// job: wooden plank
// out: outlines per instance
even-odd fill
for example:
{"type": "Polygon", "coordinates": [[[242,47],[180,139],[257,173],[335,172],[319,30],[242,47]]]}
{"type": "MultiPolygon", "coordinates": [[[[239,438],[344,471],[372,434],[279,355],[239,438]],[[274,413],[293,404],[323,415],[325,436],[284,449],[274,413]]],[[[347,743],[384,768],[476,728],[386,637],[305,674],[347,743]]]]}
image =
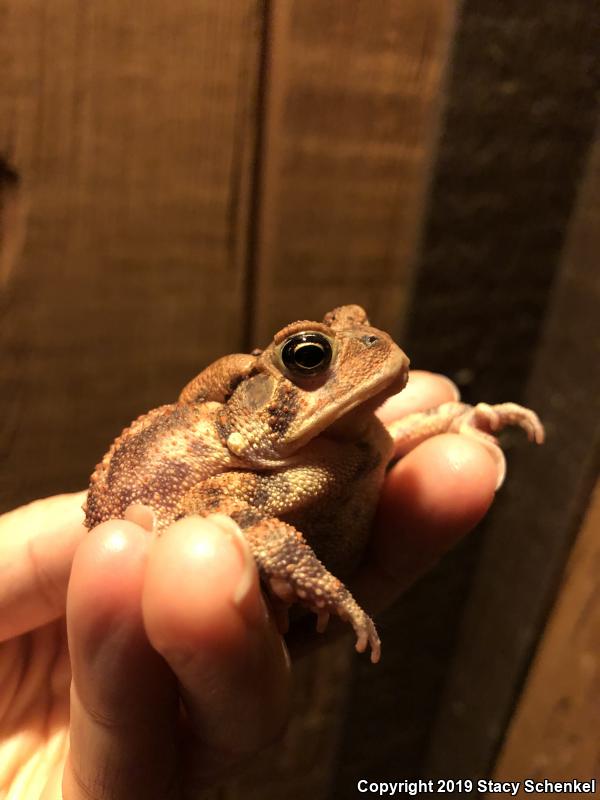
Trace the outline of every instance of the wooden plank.
{"type": "Polygon", "coordinates": [[[564,248],[560,274],[555,285],[537,358],[525,397],[527,404],[537,409],[545,423],[548,436],[542,452],[527,448],[511,455],[509,479],[502,492],[503,496],[488,524],[481,559],[462,624],[459,642],[431,743],[426,769],[427,775],[482,776],[490,773],[556,590],[563,567],[597,473],[600,442],[597,399],[600,395],[600,333],[598,311],[600,304],[600,275],[596,264],[600,243],[600,137],[590,154],[564,248]]]}
{"type": "Polygon", "coordinates": [[[598,705],[600,694],[600,522],[600,482],[598,482],[582,527],[570,558],[559,595],[531,669],[494,772],[494,778],[501,781],[524,779],[566,781],[576,779],[600,779],[600,711],[598,705]]]}
{"type": "Polygon", "coordinates": [[[498,401],[498,391],[514,399],[521,397],[533,361],[548,298],[555,278],[565,232],[596,123],[595,22],[599,15],[586,0],[563,3],[557,0],[543,4],[516,3],[506,7],[494,0],[465,4],[457,31],[443,134],[434,177],[416,289],[411,308],[409,351],[415,364],[451,374],[460,385],[467,399],[498,401]]]}
{"type": "Polygon", "coordinates": [[[260,210],[254,283],[255,341],[265,340],[272,330],[294,318],[320,318],[327,309],[346,302],[364,303],[376,324],[397,331],[400,327],[417,246],[432,149],[435,144],[443,76],[457,5],[446,0],[413,0],[406,2],[347,3],[342,0],[282,0],[272,5],[261,177],[260,210]]]}
{"type": "Polygon", "coordinates": [[[4,425],[0,450],[6,453],[3,507],[43,494],[81,487],[112,437],[138,413],[173,398],[184,383],[214,357],[241,347],[247,233],[255,128],[255,102],[262,24],[260,0],[230,0],[220,3],[151,0],[135,13],[116,0],[87,4],[69,0],[0,0],[0,154],[8,154],[32,203],[23,258],[12,272],[0,346],[5,356],[0,416],[4,425]]]}

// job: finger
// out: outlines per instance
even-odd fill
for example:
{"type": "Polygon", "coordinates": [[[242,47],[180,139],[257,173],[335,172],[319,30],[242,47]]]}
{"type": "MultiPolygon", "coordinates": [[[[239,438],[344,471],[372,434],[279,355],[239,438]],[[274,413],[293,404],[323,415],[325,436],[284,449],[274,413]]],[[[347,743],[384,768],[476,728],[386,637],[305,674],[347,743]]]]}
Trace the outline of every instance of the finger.
{"type": "Polygon", "coordinates": [[[154,647],[161,652],[179,679],[195,748],[191,758],[196,775],[207,776],[219,765],[234,763],[259,749],[280,733],[288,715],[289,669],[287,655],[281,639],[265,608],[254,561],[243,536],[233,521],[220,515],[204,519],[189,517],[174,524],[156,540],[150,553],[143,602],[145,625],[154,647]]]}
{"type": "Polygon", "coordinates": [[[78,545],[87,532],[83,524],[82,504],[85,498],[85,492],[50,497],[36,501],[0,516],[0,629],[0,642],[44,624],[64,614],[67,587],[73,556],[78,545]]]}
{"type": "Polygon", "coordinates": [[[170,797],[177,774],[174,746],[178,714],[178,697],[174,677],[161,657],[149,644],[144,630],[141,603],[148,543],[147,533],[131,522],[114,520],[100,525],[88,535],[76,553],[68,593],[67,620],[72,669],[70,751],[63,779],[64,800],[87,800],[91,797],[105,797],[114,800],[136,797],[155,799],[170,797]]]}
{"type": "Polygon", "coordinates": [[[388,399],[377,411],[377,415],[386,424],[410,413],[426,410],[446,402],[459,400],[460,394],[457,386],[448,378],[442,375],[425,371],[411,371],[407,385],[402,391],[388,399]]]}
{"type": "Polygon", "coordinates": [[[486,448],[471,439],[455,434],[444,434],[425,441],[394,466],[388,475],[381,493],[375,528],[365,566],[356,579],[357,592],[369,609],[378,610],[388,605],[419,576],[438,561],[440,557],[472,529],[487,511],[494,497],[497,478],[497,467],[486,448]]]}

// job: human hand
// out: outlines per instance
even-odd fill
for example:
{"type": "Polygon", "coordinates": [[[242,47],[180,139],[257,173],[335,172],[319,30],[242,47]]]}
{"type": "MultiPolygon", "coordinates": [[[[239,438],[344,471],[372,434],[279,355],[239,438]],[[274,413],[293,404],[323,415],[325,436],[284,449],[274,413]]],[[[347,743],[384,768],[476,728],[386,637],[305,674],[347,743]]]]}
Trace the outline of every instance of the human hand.
{"type": "MultiPolygon", "coordinates": [[[[228,519],[182,519],[153,542],[143,526],[143,515],[104,523],[88,534],[81,522],[84,493],[43,499],[0,518],[0,732],[0,791],[9,797],[54,799],[61,797],[61,781],[65,800],[84,798],[195,798],[202,787],[232,771],[281,732],[288,716],[289,662],[279,634],[263,600],[254,563],[242,538],[228,519]]],[[[472,439],[450,434],[428,439],[403,458],[387,475],[369,553],[351,588],[360,603],[370,610],[381,610],[479,521],[492,501],[498,470],[486,449],[472,439]]],[[[453,399],[454,389],[444,378],[414,371],[407,389],[387,402],[380,412],[385,421],[453,399]]],[[[291,632],[288,641],[292,654],[320,644],[324,637],[291,632]]]]}

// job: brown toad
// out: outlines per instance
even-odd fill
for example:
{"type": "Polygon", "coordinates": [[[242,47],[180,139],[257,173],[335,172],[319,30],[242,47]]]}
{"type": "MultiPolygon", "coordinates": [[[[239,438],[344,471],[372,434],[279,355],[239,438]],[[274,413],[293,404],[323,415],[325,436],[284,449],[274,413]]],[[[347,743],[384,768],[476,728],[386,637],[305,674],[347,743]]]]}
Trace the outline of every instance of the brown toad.
{"type": "Polygon", "coordinates": [[[177,402],[153,410],[137,419],[117,438],[92,476],[85,508],[88,529],[110,518],[122,518],[131,503],[144,503],[154,508],[157,531],[188,514],[225,513],[241,527],[254,556],[264,583],[280,604],[300,603],[318,614],[318,629],[323,630],[331,613],[351,622],[357,637],[356,649],[361,652],[370,644],[372,662],[379,660],[380,641],[373,623],[341,582],[357,567],[363,554],[385,469],[391,459],[428,437],[447,430],[473,435],[488,445],[496,440],[490,434],[507,424],[521,425],[532,440],[543,442],[543,428],[534,412],[511,403],[496,406],[447,403],[424,413],[412,414],[386,428],[373,413],[384,400],[404,387],[408,378],[409,359],[387,334],[371,326],[362,307],[345,305],[328,313],[322,322],[300,321],[283,328],[264,351],[226,356],[209,366],[183,389],[177,402]]]}

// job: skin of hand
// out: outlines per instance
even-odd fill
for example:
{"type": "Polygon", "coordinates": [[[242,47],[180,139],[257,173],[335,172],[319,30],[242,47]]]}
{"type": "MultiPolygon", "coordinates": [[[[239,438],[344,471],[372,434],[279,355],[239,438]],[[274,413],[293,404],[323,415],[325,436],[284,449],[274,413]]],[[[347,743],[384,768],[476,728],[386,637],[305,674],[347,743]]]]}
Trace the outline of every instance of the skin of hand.
{"type": "MultiPolygon", "coordinates": [[[[0,517],[0,795],[8,800],[59,800],[104,799],[180,800],[196,797],[200,791],[236,769],[283,732],[289,715],[290,657],[262,595],[254,562],[239,530],[225,516],[181,519],[153,541],[148,531],[149,509],[133,508],[128,520],[107,521],[88,533],[81,523],[84,492],[39,500],[0,517]]],[[[481,520],[493,499],[499,470],[484,446],[466,437],[446,433],[421,443],[390,470],[384,484],[369,553],[351,588],[360,603],[373,612],[383,609],[481,520]]],[[[443,377],[415,371],[406,390],[386,402],[379,414],[385,422],[457,398],[457,388],[443,377]]],[[[311,636],[287,637],[292,657],[336,634],[335,624],[326,636],[315,635],[313,614],[311,636]]]]}

